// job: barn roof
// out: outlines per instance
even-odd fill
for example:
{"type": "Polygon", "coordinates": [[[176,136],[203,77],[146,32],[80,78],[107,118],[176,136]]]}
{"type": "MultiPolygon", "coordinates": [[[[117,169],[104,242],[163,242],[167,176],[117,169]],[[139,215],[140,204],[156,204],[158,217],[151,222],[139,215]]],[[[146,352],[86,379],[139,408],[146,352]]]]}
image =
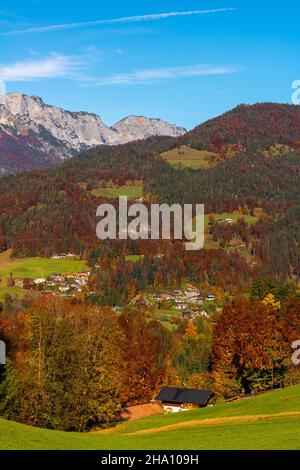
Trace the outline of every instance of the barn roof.
{"type": "Polygon", "coordinates": [[[212,395],[212,390],[202,390],[182,388],[175,388],[167,387],[162,389],[155,399],[160,401],[178,404],[188,403],[203,406],[207,406],[208,402],[212,395]]]}

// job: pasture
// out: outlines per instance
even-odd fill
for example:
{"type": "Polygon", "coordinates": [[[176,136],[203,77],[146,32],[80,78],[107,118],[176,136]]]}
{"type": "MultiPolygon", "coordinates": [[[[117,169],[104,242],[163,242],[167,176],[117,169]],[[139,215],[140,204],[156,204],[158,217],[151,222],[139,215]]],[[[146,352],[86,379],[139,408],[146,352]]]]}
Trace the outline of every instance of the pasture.
{"type": "Polygon", "coordinates": [[[168,161],[171,165],[178,166],[188,167],[194,169],[202,169],[209,168],[214,165],[214,161],[216,157],[216,154],[204,150],[200,150],[194,149],[185,145],[180,147],[161,154],[161,157],[168,161]]]}
{"type": "Polygon", "coordinates": [[[69,274],[77,272],[86,271],[87,267],[85,262],[76,258],[54,259],[41,258],[37,257],[33,258],[11,258],[11,250],[8,250],[0,254],[0,276],[1,280],[0,285],[0,300],[4,298],[4,296],[8,294],[14,297],[16,296],[21,297],[23,294],[23,289],[17,286],[7,287],[7,281],[11,276],[16,280],[22,280],[25,278],[37,279],[35,278],[44,278],[50,276],[54,273],[69,274]]]}
{"type": "Polygon", "coordinates": [[[92,432],[85,434],[60,432],[34,428],[0,419],[0,449],[23,449],[98,450],[216,450],[300,450],[300,385],[275,391],[257,397],[203,409],[176,414],[159,415],[123,423],[109,429],[92,432]]]}

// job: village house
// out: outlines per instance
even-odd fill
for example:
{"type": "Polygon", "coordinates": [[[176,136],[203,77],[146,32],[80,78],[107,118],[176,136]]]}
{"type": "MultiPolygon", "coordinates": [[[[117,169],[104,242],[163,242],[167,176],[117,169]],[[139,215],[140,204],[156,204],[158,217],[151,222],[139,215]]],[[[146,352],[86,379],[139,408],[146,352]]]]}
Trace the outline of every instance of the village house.
{"type": "Polygon", "coordinates": [[[175,303],[178,304],[184,304],[185,302],[185,298],[177,298],[179,299],[175,299],[175,303]]]}
{"type": "Polygon", "coordinates": [[[208,295],[207,297],[207,301],[214,302],[215,300],[215,296],[213,295],[208,295]]]}
{"type": "Polygon", "coordinates": [[[56,254],[52,256],[51,255],[51,259],[59,259],[72,258],[76,256],[77,255],[75,255],[71,253],[66,254],[64,253],[59,253],[57,254],[56,254]]]}
{"type": "Polygon", "coordinates": [[[206,407],[211,399],[213,394],[211,390],[199,390],[195,389],[179,388],[167,387],[162,389],[156,397],[156,401],[160,402],[165,412],[168,413],[186,411],[194,409],[206,407]]]}
{"type": "Polygon", "coordinates": [[[36,278],[38,279],[34,279],[34,283],[38,285],[41,284],[45,284],[46,282],[46,278],[36,278]]]}
{"type": "Polygon", "coordinates": [[[192,297],[199,294],[198,290],[194,288],[186,288],[185,291],[185,295],[188,297],[192,297]]]}
{"type": "Polygon", "coordinates": [[[180,290],[175,290],[174,293],[174,295],[181,295],[182,293],[182,291],[180,290]]]}
{"type": "Polygon", "coordinates": [[[223,219],[219,219],[218,218],[217,223],[222,224],[233,224],[234,222],[235,221],[231,218],[225,218],[223,219]]]}
{"type": "Polygon", "coordinates": [[[176,310],[181,310],[179,311],[184,310],[186,310],[189,306],[187,304],[183,304],[181,305],[177,305],[173,308],[176,310]]]}

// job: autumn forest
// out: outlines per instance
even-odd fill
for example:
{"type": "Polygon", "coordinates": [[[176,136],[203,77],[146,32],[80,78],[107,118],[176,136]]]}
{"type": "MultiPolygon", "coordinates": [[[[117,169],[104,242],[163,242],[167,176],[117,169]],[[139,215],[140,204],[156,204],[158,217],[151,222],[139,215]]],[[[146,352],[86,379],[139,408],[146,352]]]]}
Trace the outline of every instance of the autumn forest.
{"type": "Polygon", "coordinates": [[[69,431],[82,431],[114,425],[124,407],[150,403],[162,386],[178,386],[213,390],[215,403],[300,383],[300,369],[292,364],[292,343],[300,339],[300,201],[299,192],[300,170],[299,130],[300,115],[297,106],[259,104],[252,107],[241,106],[179,138],[156,137],[123,145],[96,147],[54,168],[5,176],[0,179],[0,252],[11,250],[12,259],[36,257],[50,258],[60,253],[71,253],[87,264],[89,274],[87,285],[73,297],[50,295],[29,282],[24,297],[6,295],[0,305],[0,336],[7,345],[8,364],[0,369],[0,414],[9,419],[36,426],[69,431]],[[103,196],[103,189],[128,187],[128,191],[137,184],[142,187],[141,200],[147,205],[154,203],[205,204],[205,248],[197,252],[185,251],[183,240],[154,241],[136,240],[99,241],[96,236],[96,209],[102,201],[117,205],[117,199],[103,196]],[[182,147],[209,152],[214,155],[206,168],[195,169],[183,164],[172,165],[162,156],[166,152],[182,147]],[[198,291],[194,307],[179,311],[181,292],[198,291]]]}

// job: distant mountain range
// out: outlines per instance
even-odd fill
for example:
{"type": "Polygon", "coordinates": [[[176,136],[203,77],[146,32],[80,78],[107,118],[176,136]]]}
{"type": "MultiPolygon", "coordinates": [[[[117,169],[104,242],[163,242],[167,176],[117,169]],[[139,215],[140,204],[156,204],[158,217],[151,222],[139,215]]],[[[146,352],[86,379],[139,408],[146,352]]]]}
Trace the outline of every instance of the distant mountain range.
{"type": "Polygon", "coordinates": [[[155,136],[164,136],[179,137],[186,133],[186,129],[182,128],[159,119],[153,119],[140,116],[130,116],[120,121],[111,127],[107,127],[98,115],[82,112],[70,112],[63,109],[45,104],[41,98],[17,93],[12,93],[5,95],[0,95],[0,169],[1,173],[16,172],[38,168],[45,168],[76,155],[80,152],[98,145],[118,145],[155,136]]]}
{"type": "MultiPolygon", "coordinates": [[[[82,112],[71,112],[52,106],[46,105],[41,98],[15,93],[0,96],[0,174],[15,173],[26,170],[48,168],[99,145],[111,146],[124,144],[153,137],[158,141],[163,137],[170,138],[164,145],[171,149],[186,145],[199,150],[208,150],[214,154],[216,161],[226,160],[237,154],[249,151],[264,155],[277,156],[287,153],[291,149],[300,148],[300,107],[286,104],[262,103],[251,105],[241,105],[226,113],[202,124],[190,131],[162,120],[136,116],[129,116],[110,127],[106,126],[98,115],[82,112]]],[[[152,146],[157,144],[151,141],[152,146]]]]}

